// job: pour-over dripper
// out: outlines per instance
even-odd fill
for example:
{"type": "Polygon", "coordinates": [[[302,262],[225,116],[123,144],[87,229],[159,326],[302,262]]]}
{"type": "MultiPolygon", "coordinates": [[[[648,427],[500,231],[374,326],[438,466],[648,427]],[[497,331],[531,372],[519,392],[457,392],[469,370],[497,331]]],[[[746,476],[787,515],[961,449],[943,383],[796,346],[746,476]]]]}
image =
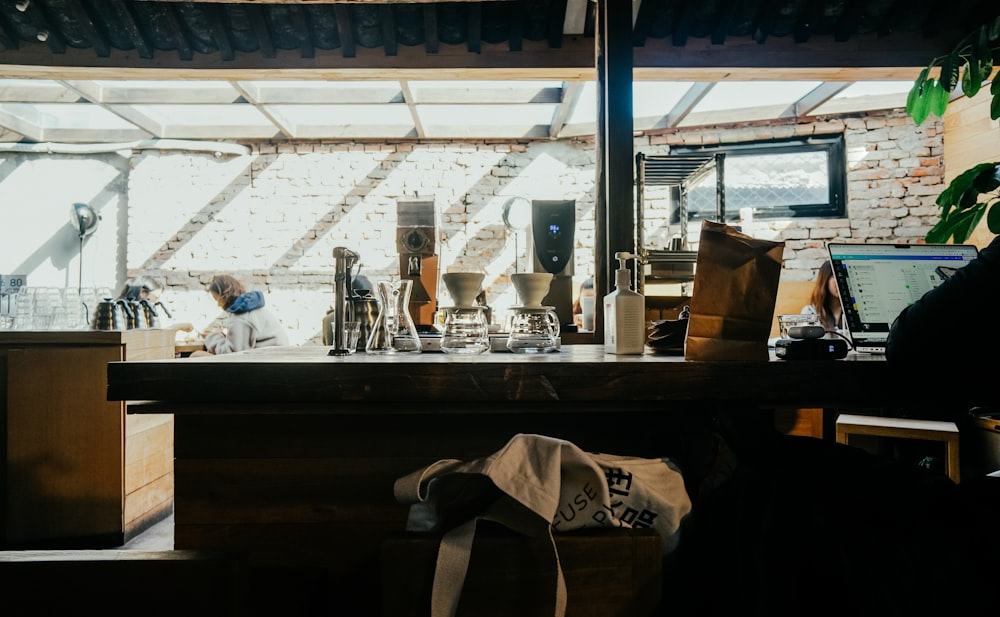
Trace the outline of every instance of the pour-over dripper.
{"type": "Polygon", "coordinates": [[[515,273],[511,275],[511,280],[516,290],[517,294],[522,306],[529,307],[541,307],[542,302],[549,290],[553,275],[550,273],[515,273]]]}
{"type": "Polygon", "coordinates": [[[454,307],[465,307],[474,306],[476,298],[482,289],[482,284],[485,277],[484,273],[474,272],[449,272],[442,275],[442,279],[452,299],[454,307]]]}

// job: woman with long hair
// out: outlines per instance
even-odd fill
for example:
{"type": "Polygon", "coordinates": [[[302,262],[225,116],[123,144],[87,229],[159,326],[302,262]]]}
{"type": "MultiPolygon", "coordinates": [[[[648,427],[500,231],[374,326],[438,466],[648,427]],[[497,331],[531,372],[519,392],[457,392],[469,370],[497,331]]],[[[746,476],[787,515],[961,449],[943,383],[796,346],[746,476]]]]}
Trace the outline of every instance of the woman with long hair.
{"type": "Polygon", "coordinates": [[[830,261],[825,261],[820,268],[810,298],[810,304],[804,307],[801,312],[805,314],[814,314],[818,316],[820,324],[829,332],[841,332],[844,326],[843,317],[843,308],[836,279],[833,275],[833,270],[830,261]]]}

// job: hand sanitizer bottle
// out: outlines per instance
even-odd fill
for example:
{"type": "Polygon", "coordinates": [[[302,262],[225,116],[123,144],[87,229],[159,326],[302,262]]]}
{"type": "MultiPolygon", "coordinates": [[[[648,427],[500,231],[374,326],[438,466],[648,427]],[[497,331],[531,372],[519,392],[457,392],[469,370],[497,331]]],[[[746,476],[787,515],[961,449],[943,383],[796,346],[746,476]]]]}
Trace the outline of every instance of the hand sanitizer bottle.
{"type": "Polygon", "coordinates": [[[619,266],[615,274],[615,289],[604,297],[604,353],[621,354],[640,354],[644,353],[645,337],[645,316],[644,297],[630,288],[630,270],[625,266],[626,260],[637,256],[626,252],[617,252],[614,257],[619,260],[619,266]]]}

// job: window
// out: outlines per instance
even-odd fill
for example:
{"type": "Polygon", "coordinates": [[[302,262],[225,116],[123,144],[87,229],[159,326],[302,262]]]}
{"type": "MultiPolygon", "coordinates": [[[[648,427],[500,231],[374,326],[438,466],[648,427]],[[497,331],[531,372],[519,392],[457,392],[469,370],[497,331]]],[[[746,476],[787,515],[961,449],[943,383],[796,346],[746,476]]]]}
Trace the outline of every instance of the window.
{"type": "MultiPolygon", "coordinates": [[[[712,148],[674,148],[674,154],[724,152],[724,222],[739,221],[742,208],[752,208],[754,218],[841,217],[845,215],[846,171],[844,140],[842,136],[742,144],[712,148]]],[[[705,219],[718,220],[716,193],[716,173],[714,169],[692,183],[685,196],[689,221],[705,219]]]]}

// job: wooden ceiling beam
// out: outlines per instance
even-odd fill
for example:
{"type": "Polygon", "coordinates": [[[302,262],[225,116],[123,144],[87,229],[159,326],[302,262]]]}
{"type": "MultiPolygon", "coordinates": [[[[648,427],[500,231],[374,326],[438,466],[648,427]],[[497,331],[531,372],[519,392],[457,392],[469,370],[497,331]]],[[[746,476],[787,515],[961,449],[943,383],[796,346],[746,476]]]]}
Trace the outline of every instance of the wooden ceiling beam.
{"type": "Polygon", "coordinates": [[[75,2],[68,5],[68,6],[81,29],[94,48],[96,54],[100,57],[108,57],[110,54],[110,45],[105,36],[98,31],[94,24],[93,18],[84,4],[75,2]]]}
{"type": "Polygon", "coordinates": [[[206,7],[207,13],[211,15],[212,20],[211,29],[212,35],[220,52],[220,58],[224,61],[231,61],[236,57],[228,34],[229,29],[225,27],[227,21],[227,17],[222,7],[206,7]]]}
{"type": "Polygon", "coordinates": [[[315,46],[309,22],[302,7],[294,7],[291,13],[291,19],[300,43],[300,53],[302,58],[309,59],[315,58],[315,46]]]}
{"type": "Polygon", "coordinates": [[[169,9],[164,12],[164,18],[175,43],[179,58],[184,61],[189,61],[193,60],[193,52],[187,39],[180,26],[174,7],[166,7],[169,9]]]}
{"type": "Polygon", "coordinates": [[[553,48],[557,48],[561,46],[562,42],[567,9],[567,0],[553,0],[549,5],[549,12],[548,19],[549,27],[548,36],[549,46],[553,48]]]}
{"type": "Polygon", "coordinates": [[[508,36],[508,47],[511,52],[520,52],[523,48],[523,26],[525,15],[525,0],[518,0],[512,4],[511,9],[510,29],[508,36]]]}
{"type": "Polygon", "coordinates": [[[355,58],[357,54],[356,42],[353,33],[352,19],[350,14],[349,7],[340,5],[335,5],[334,10],[341,47],[341,54],[343,58],[355,58]]]}
{"type": "Polygon", "coordinates": [[[398,43],[396,38],[395,23],[394,15],[390,6],[383,4],[378,7],[379,9],[381,32],[383,43],[383,47],[387,56],[396,56],[398,52],[398,43]]]}
{"type": "Polygon", "coordinates": [[[117,16],[121,22],[140,58],[145,59],[152,59],[154,55],[152,46],[140,29],[133,14],[125,4],[123,0],[110,0],[117,16]]]}
{"type": "Polygon", "coordinates": [[[246,8],[248,17],[257,39],[261,54],[264,58],[273,59],[276,57],[276,49],[271,32],[262,8],[258,6],[248,6],[246,8]]]}
{"type": "Polygon", "coordinates": [[[37,29],[37,37],[39,41],[45,42],[53,54],[62,54],[66,52],[66,44],[62,37],[57,30],[52,27],[52,21],[48,15],[46,9],[36,2],[29,2],[25,8],[25,12],[37,29]]]}
{"type": "Polygon", "coordinates": [[[724,44],[735,17],[738,1],[736,0],[726,0],[722,10],[720,11],[719,18],[713,27],[710,37],[711,41],[714,45],[720,45],[724,44]]]}
{"type": "Polygon", "coordinates": [[[438,34],[438,24],[436,7],[432,6],[422,8],[424,27],[425,42],[424,47],[427,54],[438,54],[440,45],[438,34]]]}
{"type": "Polygon", "coordinates": [[[479,54],[482,50],[482,11],[479,3],[474,3],[469,5],[467,15],[467,48],[470,53],[479,54]]]}

